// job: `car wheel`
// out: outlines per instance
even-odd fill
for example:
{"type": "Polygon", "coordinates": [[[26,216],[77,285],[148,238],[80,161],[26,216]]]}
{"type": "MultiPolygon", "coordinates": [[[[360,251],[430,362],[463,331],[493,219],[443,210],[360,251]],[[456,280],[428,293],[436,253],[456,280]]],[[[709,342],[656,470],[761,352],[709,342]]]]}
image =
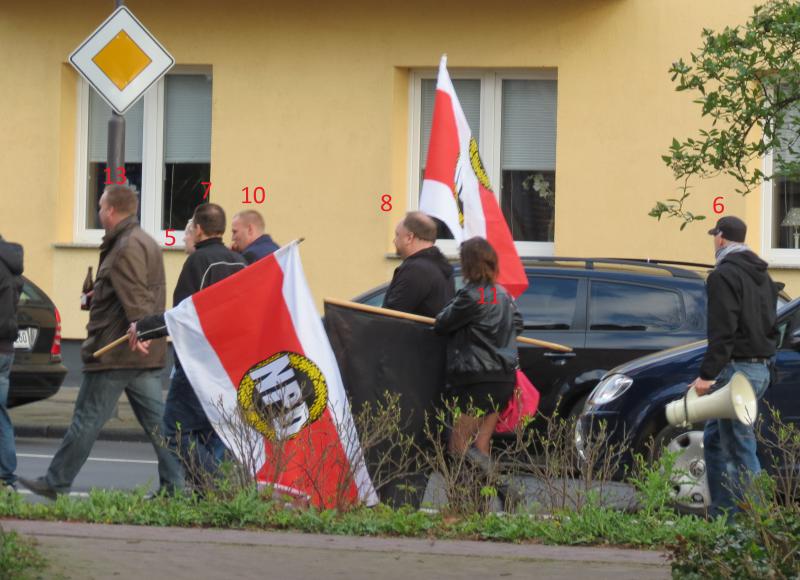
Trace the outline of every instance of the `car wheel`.
{"type": "Polygon", "coordinates": [[[703,431],[693,427],[681,427],[665,426],[656,436],[653,442],[653,450],[652,457],[654,461],[660,457],[664,450],[677,453],[674,465],[674,474],[672,480],[675,502],[674,507],[678,512],[703,516],[710,506],[710,494],[707,481],[703,441],[703,431]]]}

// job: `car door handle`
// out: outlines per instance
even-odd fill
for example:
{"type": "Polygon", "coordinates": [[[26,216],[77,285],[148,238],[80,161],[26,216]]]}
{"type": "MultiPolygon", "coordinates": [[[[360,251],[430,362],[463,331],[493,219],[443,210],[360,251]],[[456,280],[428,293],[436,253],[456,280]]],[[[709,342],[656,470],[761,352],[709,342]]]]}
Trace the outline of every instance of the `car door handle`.
{"type": "Polygon", "coordinates": [[[550,358],[560,359],[563,358],[572,358],[576,356],[576,352],[545,352],[543,356],[550,358]]]}

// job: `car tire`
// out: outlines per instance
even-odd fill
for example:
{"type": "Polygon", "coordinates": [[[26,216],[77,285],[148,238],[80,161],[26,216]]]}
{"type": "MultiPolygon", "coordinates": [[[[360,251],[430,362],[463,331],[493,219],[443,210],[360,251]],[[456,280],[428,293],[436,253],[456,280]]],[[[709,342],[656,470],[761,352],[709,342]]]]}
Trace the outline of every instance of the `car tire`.
{"type": "Polygon", "coordinates": [[[664,451],[679,452],[673,467],[675,474],[672,480],[675,500],[673,507],[678,513],[705,516],[710,505],[710,495],[706,475],[706,470],[703,447],[703,433],[702,426],[676,427],[667,424],[654,437],[650,456],[652,465],[660,458],[664,451]]]}

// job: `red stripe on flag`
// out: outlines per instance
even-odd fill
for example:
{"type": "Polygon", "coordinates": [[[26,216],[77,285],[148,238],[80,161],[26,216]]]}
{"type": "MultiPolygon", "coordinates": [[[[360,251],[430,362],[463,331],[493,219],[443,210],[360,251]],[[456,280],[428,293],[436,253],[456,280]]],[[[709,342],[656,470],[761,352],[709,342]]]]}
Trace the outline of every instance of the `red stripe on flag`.
{"type": "MultiPolygon", "coordinates": [[[[283,350],[306,356],[283,295],[284,272],[274,256],[268,256],[236,274],[192,296],[200,324],[207,339],[236,389],[247,371],[254,365],[283,350]]],[[[334,508],[336,499],[355,502],[357,498],[357,488],[352,482],[342,498],[336,497],[337,485],[350,471],[349,462],[328,408],[318,420],[306,427],[295,437],[284,442],[278,454],[291,461],[275,465],[276,458],[271,444],[265,439],[267,462],[259,473],[259,477],[275,482],[275,467],[281,471],[276,479],[278,483],[299,489],[309,494],[315,505],[334,508]],[[317,474],[317,481],[310,474],[317,474]]]]}
{"type": "Polygon", "coordinates": [[[480,198],[486,225],[486,238],[498,254],[499,264],[499,273],[497,281],[515,298],[521,295],[528,286],[528,279],[514,244],[511,232],[493,193],[479,184],[480,198]]]}
{"type": "Polygon", "coordinates": [[[457,127],[451,97],[444,90],[437,90],[435,100],[426,166],[424,178],[441,182],[449,187],[453,187],[456,166],[460,150],[457,127]]]}

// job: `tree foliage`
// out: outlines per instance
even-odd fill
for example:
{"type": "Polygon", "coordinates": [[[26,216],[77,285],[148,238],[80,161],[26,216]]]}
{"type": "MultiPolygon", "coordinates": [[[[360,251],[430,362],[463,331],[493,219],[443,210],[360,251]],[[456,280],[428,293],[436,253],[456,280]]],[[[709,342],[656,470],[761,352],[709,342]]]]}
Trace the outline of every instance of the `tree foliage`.
{"type": "Polygon", "coordinates": [[[658,202],[649,215],[659,219],[665,215],[683,220],[681,230],[690,222],[706,217],[693,214],[685,209],[692,178],[709,178],[721,175],[732,177],[737,183],[736,192],[745,195],[761,183],[775,177],[800,179],[798,132],[800,122],[800,4],[796,0],[772,0],[756,8],[746,24],[715,32],[706,28],[702,32],[702,46],[690,55],[689,62],[681,58],[671,66],[670,73],[677,91],[690,91],[699,94],[694,102],[700,105],[706,128],[682,141],[674,138],[667,154],[661,157],[680,182],[681,197],[658,202]],[[769,175],[763,172],[759,160],[770,151],[776,152],[772,170],[769,175]]]}

